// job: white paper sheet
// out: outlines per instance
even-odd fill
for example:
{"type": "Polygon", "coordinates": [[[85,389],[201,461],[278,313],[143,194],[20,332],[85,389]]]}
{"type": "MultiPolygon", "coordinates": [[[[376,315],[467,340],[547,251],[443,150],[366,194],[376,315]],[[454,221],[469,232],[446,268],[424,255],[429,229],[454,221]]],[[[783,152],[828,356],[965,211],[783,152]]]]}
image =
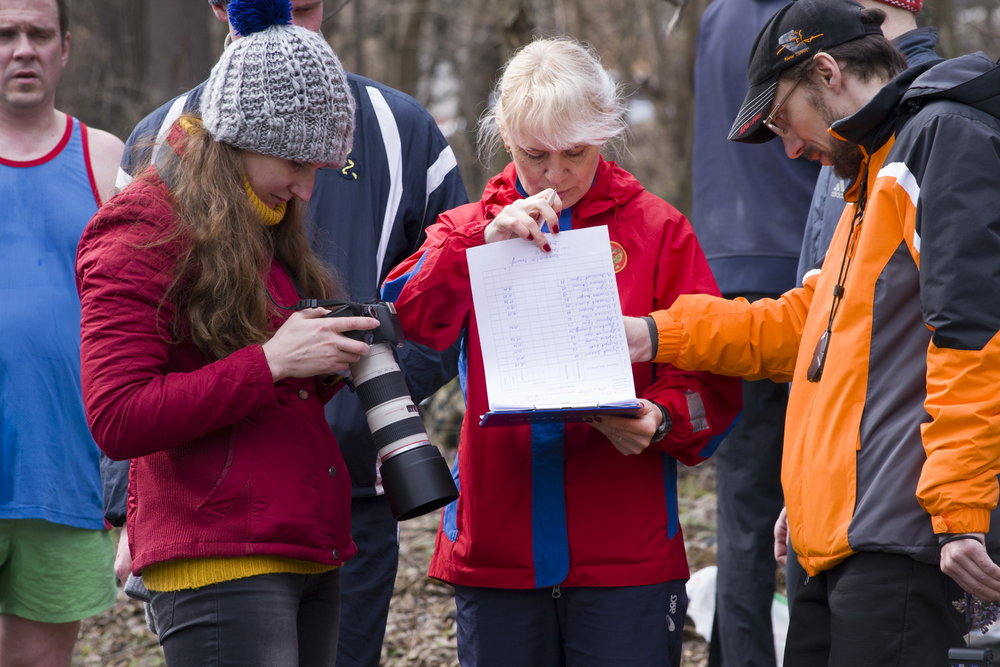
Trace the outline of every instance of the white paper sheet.
{"type": "Polygon", "coordinates": [[[552,251],[546,254],[529,241],[515,239],[480,246],[467,251],[473,297],[485,367],[490,410],[539,410],[636,404],[636,399],[607,229],[602,226],[547,234],[552,251]]]}

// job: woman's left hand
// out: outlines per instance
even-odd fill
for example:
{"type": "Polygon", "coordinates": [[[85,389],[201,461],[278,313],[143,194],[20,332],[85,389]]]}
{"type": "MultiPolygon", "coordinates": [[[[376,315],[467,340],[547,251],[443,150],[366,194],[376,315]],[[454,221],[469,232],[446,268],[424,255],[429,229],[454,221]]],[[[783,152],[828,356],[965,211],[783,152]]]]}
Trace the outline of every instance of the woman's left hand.
{"type": "Polygon", "coordinates": [[[128,539],[127,526],[122,526],[119,542],[114,563],[114,571],[120,582],[124,585],[132,569],[132,559],[128,539]]]}
{"type": "Polygon", "coordinates": [[[640,399],[641,408],[635,417],[611,416],[596,416],[590,421],[591,425],[607,437],[618,451],[625,455],[639,454],[649,447],[651,439],[662,419],[662,412],[647,399],[640,399]]]}
{"type": "Polygon", "coordinates": [[[543,252],[549,252],[551,248],[545,235],[541,230],[541,222],[547,222],[552,233],[558,233],[558,212],[562,207],[558,194],[550,188],[531,196],[516,201],[503,208],[484,230],[484,241],[490,243],[516,238],[520,238],[533,241],[543,252]]]}
{"type": "Polygon", "coordinates": [[[342,373],[370,351],[366,343],[347,336],[344,332],[370,330],[379,327],[379,320],[369,317],[326,317],[330,311],[324,308],[309,308],[292,314],[262,346],[274,383],[288,377],[304,378],[333,373],[342,373]]]}

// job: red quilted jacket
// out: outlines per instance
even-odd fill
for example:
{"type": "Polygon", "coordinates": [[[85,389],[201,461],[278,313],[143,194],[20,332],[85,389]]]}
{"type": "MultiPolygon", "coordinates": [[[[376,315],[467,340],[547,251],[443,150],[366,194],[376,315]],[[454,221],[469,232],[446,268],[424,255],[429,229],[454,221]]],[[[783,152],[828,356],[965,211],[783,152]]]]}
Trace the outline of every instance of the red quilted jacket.
{"type": "MultiPolygon", "coordinates": [[[[148,244],[168,232],[175,221],[166,186],[158,179],[147,183],[139,180],[101,208],[86,228],[78,248],[77,277],[82,309],[82,383],[87,417],[97,443],[111,459],[131,459],[127,522],[135,572],[150,564],[179,558],[267,554],[338,565],[358,551],[350,536],[350,479],[334,437],[326,422],[322,406],[336,390],[313,379],[286,379],[274,385],[261,346],[253,345],[211,362],[191,342],[169,343],[165,338],[173,319],[184,314],[161,300],[172,278],[177,246],[148,244]]],[[[278,303],[290,307],[299,297],[287,273],[275,261],[267,276],[268,289],[278,303]]]]}

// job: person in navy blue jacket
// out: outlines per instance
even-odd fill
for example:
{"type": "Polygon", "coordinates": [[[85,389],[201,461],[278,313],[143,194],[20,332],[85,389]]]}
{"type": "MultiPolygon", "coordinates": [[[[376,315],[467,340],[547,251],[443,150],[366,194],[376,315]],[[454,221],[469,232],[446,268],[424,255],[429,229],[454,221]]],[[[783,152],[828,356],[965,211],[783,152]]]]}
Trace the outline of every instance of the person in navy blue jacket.
{"type": "MultiPolygon", "coordinates": [[[[715,0],[707,8],[700,23],[695,70],[695,119],[692,223],[724,297],[744,296],[751,300],[776,296],[795,286],[795,272],[805,220],[819,167],[804,160],[787,160],[778,141],[764,146],[748,146],[725,139],[747,91],[746,63],[756,33],[788,0],[715,0]]],[[[744,410],[715,455],[718,513],[716,616],[710,648],[709,665],[773,667],[776,663],[770,611],[775,588],[776,566],[772,551],[772,526],[783,505],[779,474],[788,385],[762,380],[743,383],[744,410]]]]}
{"type": "MultiPolygon", "coordinates": [[[[337,267],[340,279],[354,301],[377,299],[378,287],[391,269],[421,246],[425,228],[436,220],[438,214],[468,201],[454,154],[429,113],[409,95],[356,74],[346,73],[357,106],[353,148],[342,170],[322,169],[317,174],[310,205],[315,250],[327,264],[337,267]]],[[[341,626],[337,665],[342,666],[378,666],[398,560],[398,529],[382,490],[376,467],[376,451],[359,401],[354,392],[342,391],[326,405],[327,418],[342,449],[352,480],[352,535],[359,548],[359,555],[347,562],[341,573],[342,617],[352,621],[341,626]]],[[[128,140],[117,182],[119,189],[130,183],[136,167],[147,159],[150,147],[184,111],[197,110],[203,84],[155,109],[136,126],[128,140]]],[[[456,375],[457,346],[441,354],[410,342],[398,352],[412,398],[419,404],[456,375]]],[[[102,460],[107,520],[118,526],[124,521],[128,463],[102,460]]],[[[318,32],[324,16],[323,0],[292,0],[292,22],[318,32]]],[[[122,579],[128,572],[127,542],[121,541],[116,569],[122,579]]],[[[226,21],[226,0],[208,0],[219,19],[226,21]]]]}

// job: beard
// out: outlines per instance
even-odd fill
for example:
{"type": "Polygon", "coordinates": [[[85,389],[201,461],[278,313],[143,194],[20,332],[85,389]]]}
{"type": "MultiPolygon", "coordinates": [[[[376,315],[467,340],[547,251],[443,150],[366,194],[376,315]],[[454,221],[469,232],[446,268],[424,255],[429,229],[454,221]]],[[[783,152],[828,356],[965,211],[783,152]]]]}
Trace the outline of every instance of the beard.
{"type": "MultiPolygon", "coordinates": [[[[831,136],[832,143],[828,148],[826,157],[830,160],[834,172],[837,178],[854,180],[859,173],[863,159],[863,153],[857,145],[836,138],[831,136]]],[[[827,125],[829,127],[845,116],[835,113],[818,95],[814,95],[810,101],[816,111],[827,125]]]]}
{"type": "Polygon", "coordinates": [[[834,173],[838,178],[852,180],[856,178],[859,173],[863,159],[863,154],[858,146],[841,140],[835,140],[834,144],[830,147],[830,152],[828,156],[831,162],[834,173]]]}

